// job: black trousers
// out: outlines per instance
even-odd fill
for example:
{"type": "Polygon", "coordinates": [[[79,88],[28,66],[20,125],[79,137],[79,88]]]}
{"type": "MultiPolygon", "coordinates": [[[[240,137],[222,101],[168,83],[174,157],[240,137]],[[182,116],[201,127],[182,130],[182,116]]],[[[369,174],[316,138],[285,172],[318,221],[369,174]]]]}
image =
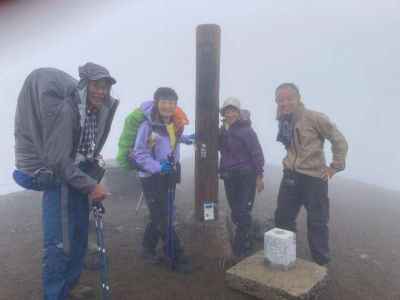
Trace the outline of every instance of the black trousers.
{"type": "Polygon", "coordinates": [[[236,226],[236,230],[233,245],[233,251],[235,255],[240,256],[248,255],[252,247],[252,242],[250,236],[250,231],[252,223],[251,211],[255,200],[256,184],[256,174],[252,171],[235,171],[224,173],[223,176],[226,195],[231,211],[231,217],[232,221],[236,226]]]}
{"type": "MultiPolygon", "coordinates": [[[[166,255],[166,244],[168,224],[167,222],[168,214],[167,204],[168,190],[168,180],[167,176],[158,174],[145,178],[141,178],[141,181],[144,195],[150,214],[150,220],[146,227],[142,244],[145,249],[151,253],[155,253],[157,245],[161,237],[164,244],[164,252],[166,255]]],[[[183,250],[181,244],[174,227],[172,234],[175,254],[175,257],[178,258],[183,254],[183,250]]]]}
{"type": "Polygon", "coordinates": [[[328,263],[330,261],[329,238],[329,230],[328,226],[329,218],[329,210],[328,183],[322,179],[309,176],[295,172],[285,170],[283,178],[280,187],[277,204],[277,208],[275,212],[275,225],[280,228],[296,232],[296,219],[303,204],[307,212],[307,233],[309,245],[312,257],[315,262],[321,265],[328,263]]]}

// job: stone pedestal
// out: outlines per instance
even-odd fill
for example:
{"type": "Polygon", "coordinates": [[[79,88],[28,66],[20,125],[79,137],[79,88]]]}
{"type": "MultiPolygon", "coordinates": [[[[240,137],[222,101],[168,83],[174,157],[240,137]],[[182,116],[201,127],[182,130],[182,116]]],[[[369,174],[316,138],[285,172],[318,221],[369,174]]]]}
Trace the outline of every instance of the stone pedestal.
{"type": "Polygon", "coordinates": [[[254,255],[244,260],[227,271],[225,279],[228,286],[232,288],[261,299],[276,300],[314,299],[318,297],[320,290],[325,286],[327,277],[327,269],[316,264],[298,258],[293,268],[286,271],[279,270],[272,268],[265,264],[264,257],[264,252],[260,251],[254,255]]]}

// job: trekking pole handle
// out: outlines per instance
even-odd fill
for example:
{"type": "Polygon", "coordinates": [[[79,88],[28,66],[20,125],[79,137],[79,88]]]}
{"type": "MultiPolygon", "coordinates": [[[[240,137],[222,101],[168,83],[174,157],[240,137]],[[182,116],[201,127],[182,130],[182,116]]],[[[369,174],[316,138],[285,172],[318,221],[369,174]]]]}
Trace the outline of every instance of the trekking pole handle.
{"type": "Polygon", "coordinates": [[[173,153],[170,153],[167,158],[169,163],[170,163],[172,167],[172,171],[169,175],[168,173],[169,183],[170,186],[174,186],[176,182],[177,171],[176,167],[176,163],[175,158],[173,153]]]}
{"type": "Polygon", "coordinates": [[[175,158],[173,153],[170,153],[167,157],[169,163],[174,167],[175,167],[175,158]]]}
{"type": "Polygon", "coordinates": [[[92,207],[94,211],[95,214],[104,215],[105,213],[105,208],[101,202],[94,202],[92,205],[92,207]]]}

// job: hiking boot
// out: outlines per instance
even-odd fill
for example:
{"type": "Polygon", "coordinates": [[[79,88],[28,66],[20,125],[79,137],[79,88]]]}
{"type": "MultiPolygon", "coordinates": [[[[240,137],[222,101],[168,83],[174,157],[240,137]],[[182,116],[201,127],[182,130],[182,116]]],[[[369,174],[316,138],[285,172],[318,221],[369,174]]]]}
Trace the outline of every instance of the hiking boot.
{"type": "Polygon", "coordinates": [[[328,268],[330,264],[330,260],[326,260],[321,262],[316,262],[318,265],[323,267],[328,268]]]}
{"type": "Polygon", "coordinates": [[[178,257],[174,271],[185,274],[191,273],[193,271],[193,267],[191,261],[187,256],[183,255],[179,257],[178,257]]]}
{"type": "Polygon", "coordinates": [[[253,246],[254,248],[253,242],[251,238],[248,234],[236,234],[234,242],[232,248],[234,255],[238,258],[242,259],[251,255],[253,251],[253,246]]]}
{"type": "Polygon", "coordinates": [[[72,299],[77,300],[81,300],[85,299],[86,300],[90,299],[94,299],[95,295],[95,292],[93,288],[89,286],[82,285],[78,285],[69,291],[69,295],[71,298],[72,299]]]}
{"type": "Polygon", "coordinates": [[[146,263],[153,264],[159,264],[162,262],[162,258],[156,254],[155,250],[143,249],[141,255],[141,256],[146,263]]]}

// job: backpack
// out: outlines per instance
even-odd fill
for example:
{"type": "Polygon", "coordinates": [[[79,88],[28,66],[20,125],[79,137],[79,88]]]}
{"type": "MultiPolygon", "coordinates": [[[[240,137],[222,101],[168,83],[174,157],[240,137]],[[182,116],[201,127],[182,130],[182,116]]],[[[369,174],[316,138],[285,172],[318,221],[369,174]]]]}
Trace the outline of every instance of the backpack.
{"type": "MultiPolygon", "coordinates": [[[[136,162],[129,159],[130,152],[134,145],[136,138],[137,132],[141,124],[145,120],[145,116],[143,112],[139,107],[133,111],[125,118],[124,125],[122,132],[119,139],[118,146],[118,150],[116,159],[119,165],[125,170],[141,170],[141,168],[136,162]]],[[[184,126],[188,124],[188,120],[186,115],[180,107],[177,107],[176,111],[174,115],[174,122],[179,136],[182,132],[184,126]]]]}
{"type": "Polygon", "coordinates": [[[21,186],[28,189],[37,190],[42,190],[50,184],[54,176],[49,176],[50,172],[47,168],[48,158],[46,154],[46,144],[48,137],[52,134],[52,130],[58,114],[67,99],[75,92],[78,81],[68,74],[60,70],[53,68],[41,68],[35,70],[28,75],[19,94],[17,104],[15,119],[15,160],[17,169],[13,174],[15,181],[21,186]]]}
{"type": "Polygon", "coordinates": [[[133,111],[125,118],[124,125],[122,132],[119,139],[118,146],[118,150],[116,159],[119,164],[122,168],[126,170],[137,169],[137,167],[129,161],[129,155],[132,148],[135,142],[138,129],[142,122],[144,121],[145,117],[144,113],[138,108],[133,111]]]}
{"type": "Polygon", "coordinates": [[[52,68],[42,68],[33,71],[26,79],[20,92],[18,97],[15,118],[15,155],[16,165],[18,169],[34,171],[46,166],[47,161],[45,145],[49,136],[51,135],[58,114],[65,103],[66,99],[69,99],[76,90],[77,82],[72,76],[60,70],[52,68]]]}

